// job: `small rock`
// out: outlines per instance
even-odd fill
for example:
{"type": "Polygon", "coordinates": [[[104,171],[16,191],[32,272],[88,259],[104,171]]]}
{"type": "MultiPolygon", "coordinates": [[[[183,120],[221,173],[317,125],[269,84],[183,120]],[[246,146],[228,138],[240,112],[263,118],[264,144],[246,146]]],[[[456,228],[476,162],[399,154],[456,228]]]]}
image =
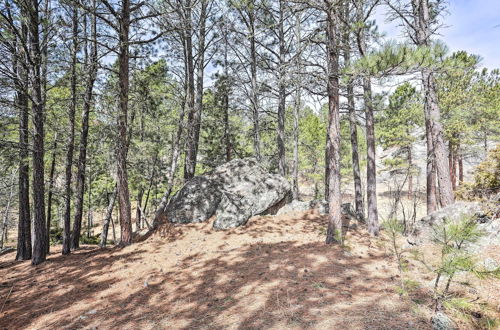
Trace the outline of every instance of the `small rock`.
{"type": "Polygon", "coordinates": [[[431,319],[432,329],[435,330],[455,330],[456,328],[454,322],[445,314],[441,312],[437,312],[431,319]]]}

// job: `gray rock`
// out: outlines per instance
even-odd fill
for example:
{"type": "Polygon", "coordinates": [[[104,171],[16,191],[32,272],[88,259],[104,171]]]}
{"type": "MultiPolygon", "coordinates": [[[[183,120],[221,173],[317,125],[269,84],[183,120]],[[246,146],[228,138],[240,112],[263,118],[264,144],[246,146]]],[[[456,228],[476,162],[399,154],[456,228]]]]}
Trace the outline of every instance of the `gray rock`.
{"type": "Polygon", "coordinates": [[[486,271],[492,272],[500,267],[500,263],[496,260],[491,258],[487,258],[482,261],[482,264],[486,271]]]}
{"type": "Polygon", "coordinates": [[[269,173],[260,166],[256,159],[236,159],[220,166],[211,173],[191,179],[174,195],[164,211],[165,217],[171,223],[193,223],[206,221],[215,214],[216,218],[214,225],[214,229],[226,229],[235,227],[245,224],[251,216],[263,214],[274,214],[288,199],[291,193],[291,187],[286,179],[278,175],[269,173]]]}
{"type": "Polygon", "coordinates": [[[287,200],[291,192],[291,187],[286,179],[278,175],[269,173],[259,166],[255,159],[238,159],[227,163],[217,168],[210,176],[222,185],[222,201],[217,209],[216,216],[213,227],[218,230],[232,228],[245,224],[251,216],[265,214],[272,214],[278,211],[279,207],[287,200]]]}
{"type": "Polygon", "coordinates": [[[293,200],[293,201],[287,204],[280,209],[277,213],[277,215],[281,215],[286,214],[297,212],[303,212],[312,209],[311,205],[311,201],[305,201],[293,200]]]}
{"type": "Polygon", "coordinates": [[[455,222],[461,220],[462,217],[467,217],[482,213],[481,206],[479,203],[467,202],[462,202],[460,201],[432,213],[422,218],[414,224],[415,226],[412,232],[407,239],[411,245],[416,245],[431,241],[434,234],[433,228],[441,224],[446,219],[455,222]]]}
{"type": "Polygon", "coordinates": [[[445,314],[441,312],[438,312],[433,315],[431,319],[432,329],[435,330],[452,330],[456,329],[456,327],[453,321],[445,314]]]}
{"type": "Polygon", "coordinates": [[[220,186],[218,182],[204,176],[197,176],[188,181],[172,198],[166,208],[166,213],[168,221],[172,223],[196,223],[205,221],[213,216],[220,202],[221,198],[220,186]]]}
{"type": "Polygon", "coordinates": [[[216,217],[213,226],[214,229],[221,230],[237,227],[245,224],[252,215],[252,204],[245,204],[245,200],[241,196],[237,195],[232,195],[227,193],[224,194],[217,210],[216,217]]]}
{"type": "Polygon", "coordinates": [[[432,213],[416,223],[413,231],[407,238],[408,245],[417,245],[429,242],[434,238],[434,228],[442,223],[446,219],[453,222],[459,221],[464,217],[471,217],[476,220],[479,228],[484,234],[477,242],[471,244],[466,248],[470,251],[478,254],[486,248],[486,247],[500,245],[500,219],[496,218],[491,218],[484,212],[480,203],[459,201],[454,204],[432,213]]]}

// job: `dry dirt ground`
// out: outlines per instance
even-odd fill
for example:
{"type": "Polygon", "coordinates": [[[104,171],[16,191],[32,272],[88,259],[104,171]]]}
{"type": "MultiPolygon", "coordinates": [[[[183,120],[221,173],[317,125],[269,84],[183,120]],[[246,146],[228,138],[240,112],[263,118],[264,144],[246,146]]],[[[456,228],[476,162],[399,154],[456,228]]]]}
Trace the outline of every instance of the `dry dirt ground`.
{"type": "Polygon", "coordinates": [[[324,245],[325,218],[311,211],[294,215],[253,217],[246,226],[226,231],[212,231],[210,223],[195,224],[165,228],[142,241],[125,248],[100,249],[88,246],[68,256],[61,256],[59,247],[54,248],[47,262],[35,267],[28,262],[15,262],[13,252],[0,257],[0,329],[47,329],[62,328],[111,329],[401,329],[430,329],[429,316],[415,308],[415,304],[397,294],[395,289],[399,283],[396,265],[383,239],[371,239],[361,227],[347,232],[347,248],[324,245]]]}

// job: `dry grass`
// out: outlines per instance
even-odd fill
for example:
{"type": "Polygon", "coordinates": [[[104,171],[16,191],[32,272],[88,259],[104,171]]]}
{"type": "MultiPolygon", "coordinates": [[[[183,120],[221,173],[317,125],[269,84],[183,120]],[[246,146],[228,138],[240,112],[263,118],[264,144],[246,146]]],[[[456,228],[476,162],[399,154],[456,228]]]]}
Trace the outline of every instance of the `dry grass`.
{"type": "Polygon", "coordinates": [[[200,329],[368,329],[427,329],[429,324],[427,315],[416,310],[412,302],[399,296],[394,288],[398,285],[397,270],[395,264],[378,239],[369,238],[363,228],[347,233],[347,249],[325,245],[323,235],[326,219],[313,212],[306,212],[292,216],[253,217],[245,227],[219,232],[213,231],[210,223],[171,227],[127,248],[99,250],[93,247],[85,247],[72,255],[63,257],[55,251],[44,264],[34,267],[27,262],[13,262],[13,253],[0,257],[0,297],[4,297],[13,286],[12,292],[0,317],[0,328],[41,328],[200,329]]]}

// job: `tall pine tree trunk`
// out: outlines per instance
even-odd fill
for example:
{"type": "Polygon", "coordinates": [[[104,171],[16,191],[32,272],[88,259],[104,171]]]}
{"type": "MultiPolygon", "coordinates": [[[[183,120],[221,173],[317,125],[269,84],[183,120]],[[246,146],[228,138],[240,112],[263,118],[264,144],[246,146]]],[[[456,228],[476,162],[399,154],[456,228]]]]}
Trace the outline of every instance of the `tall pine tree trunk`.
{"type": "Polygon", "coordinates": [[[256,29],[255,22],[255,8],[250,8],[248,17],[249,23],[250,37],[249,35],[250,43],[250,60],[251,82],[251,105],[253,124],[253,146],[255,155],[257,160],[261,161],[260,138],[260,132],[259,111],[258,100],[257,87],[258,89],[257,80],[257,57],[255,29],[256,29]]]}
{"type": "MultiPolygon", "coordinates": [[[[421,72],[425,103],[425,116],[430,134],[426,134],[427,138],[431,138],[432,142],[427,145],[432,145],[433,157],[438,182],[439,198],[442,207],[448,206],[454,202],[454,197],[450,175],[450,170],[447,161],[447,155],[448,155],[443,137],[443,129],[440,120],[440,110],[437,97],[434,74],[431,68],[423,68],[421,72]]],[[[428,0],[414,0],[412,3],[416,36],[416,44],[419,46],[425,46],[429,47],[431,44],[431,36],[433,32],[431,25],[431,14],[428,0]]]]}
{"type": "MultiPolygon", "coordinates": [[[[359,220],[364,221],[365,217],[362,187],[360,166],[359,161],[359,152],[358,141],[357,122],[355,104],[354,88],[353,79],[349,78],[347,82],[346,90],[347,92],[347,104],[349,115],[350,136],[351,148],[351,153],[353,172],[355,199],[355,208],[356,214],[359,220]]],[[[351,64],[351,57],[350,30],[346,29],[343,34],[344,61],[346,66],[351,64]]],[[[344,6],[344,19],[347,20],[349,16],[350,9],[348,1],[344,6]]]]}
{"type": "MultiPolygon", "coordinates": [[[[376,155],[375,136],[374,113],[372,95],[371,82],[369,77],[362,77],[363,96],[365,109],[366,130],[367,152],[367,221],[369,234],[378,235],[379,230],[377,202],[376,181],[376,155]]],[[[365,56],[367,51],[365,27],[364,25],[358,29],[357,42],[358,40],[358,46],[361,56],[365,56]]],[[[364,24],[364,12],[363,1],[357,7],[357,19],[364,24]]]]}
{"type": "Polygon", "coordinates": [[[325,156],[326,168],[325,179],[326,193],[328,204],[328,225],[326,239],[326,244],[338,243],[342,243],[341,193],[340,190],[340,122],[339,99],[339,58],[337,40],[337,26],[338,22],[336,10],[331,3],[326,12],[327,16],[326,26],[327,24],[327,56],[328,78],[327,86],[328,100],[328,119],[326,149],[325,156]]]}
{"type": "MultiPolygon", "coordinates": [[[[32,253],[31,228],[30,206],[29,197],[29,126],[28,89],[28,75],[26,59],[27,55],[22,46],[18,44],[18,54],[14,54],[14,69],[17,75],[16,92],[15,104],[19,112],[19,159],[18,182],[19,186],[18,191],[18,206],[19,207],[17,249],[16,260],[27,260],[31,259],[32,253]]],[[[24,20],[21,26],[21,39],[16,42],[28,42],[28,27],[24,20]]],[[[22,16],[27,16],[26,8],[22,8],[22,16]]]]}
{"type": "Polygon", "coordinates": [[[62,254],[64,255],[70,253],[70,238],[71,202],[71,191],[73,160],[75,132],[75,118],[77,97],[76,74],[78,43],[78,11],[76,6],[74,6],[72,16],[72,28],[73,32],[72,39],[71,62],[71,103],[69,109],[69,133],[68,137],[65,170],[65,191],[64,195],[65,203],[64,222],[63,241],[62,254]]]}
{"type": "Polygon", "coordinates": [[[286,77],[285,66],[285,56],[286,48],[284,30],[284,11],[285,9],[283,4],[284,0],[279,0],[279,12],[278,33],[279,49],[278,72],[278,114],[277,137],[278,159],[278,173],[284,177],[286,174],[286,161],[285,138],[285,126],[286,94],[285,75],[286,77]]]}
{"type": "MultiPolygon", "coordinates": [[[[79,243],[81,232],[81,227],[83,215],[83,204],[85,188],[86,157],[87,151],[89,128],[89,123],[90,111],[92,106],[93,90],[97,74],[98,57],[97,48],[97,31],[96,18],[94,14],[91,14],[91,38],[90,55],[88,61],[88,75],[86,83],[85,92],[83,99],[83,106],[81,127],[79,151],[79,156],[77,166],[78,167],[76,179],[75,213],[71,238],[71,249],[75,249],[79,248],[79,243]]],[[[96,4],[96,0],[93,0],[93,9],[95,12],[96,4]]]]}
{"type": "Polygon", "coordinates": [[[120,17],[119,46],[118,63],[119,61],[119,88],[120,92],[119,99],[118,130],[116,157],[117,159],[117,182],[121,236],[121,245],[128,245],[132,243],[132,227],[130,197],[128,184],[127,163],[126,165],[128,146],[128,108],[129,86],[129,42],[130,8],[130,0],[123,0],[120,17]]]}
{"type": "Polygon", "coordinates": [[[196,128],[197,126],[195,122],[197,117],[195,105],[195,81],[194,77],[195,71],[193,51],[192,28],[192,9],[191,11],[192,4],[190,0],[186,2],[185,14],[186,18],[184,36],[185,71],[187,84],[186,103],[188,111],[188,123],[186,147],[187,147],[185,155],[184,168],[184,179],[188,180],[193,177],[195,172],[196,144],[195,142],[196,138],[196,128]]]}
{"type": "Polygon", "coordinates": [[[33,168],[33,207],[34,215],[33,222],[34,238],[33,243],[32,264],[36,265],[41,263],[46,260],[46,242],[47,240],[45,210],[44,153],[44,106],[43,102],[41,69],[42,59],[39,31],[40,22],[39,11],[39,4],[38,0],[30,0],[30,6],[27,10],[29,14],[29,34],[32,66],[31,75],[32,94],[31,98],[32,102],[33,144],[32,158],[33,168]]]}

